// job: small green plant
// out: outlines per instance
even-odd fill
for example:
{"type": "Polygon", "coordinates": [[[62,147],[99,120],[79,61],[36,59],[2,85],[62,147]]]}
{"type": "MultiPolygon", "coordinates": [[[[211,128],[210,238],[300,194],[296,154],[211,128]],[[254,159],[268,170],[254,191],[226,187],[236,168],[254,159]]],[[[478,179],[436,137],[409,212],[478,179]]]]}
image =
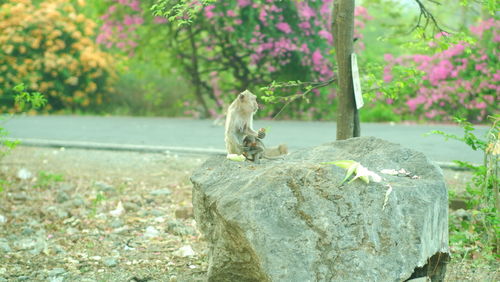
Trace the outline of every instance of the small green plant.
{"type": "Polygon", "coordinates": [[[3,192],[4,188],[7,184],[8,184],[10,183],[6,180],[0,178],[0,193],[3,192]]]}
{"type": "Polygon", "coordinates": [[[37,92],[30,92],[26,91],[26,86],[23,83],[16,85],[13,89],[15,93],[15,105],[22,111],[26,110],[30,107],[35,109],[40,108],[46,105],[47,100],[41,93],[37,92]]]}
{"type": "Polygon", "coordinates": [[[44,171],[40,171],[38,175],[37,183],[36,183],[35,187],[40,188],[47,188],[56,183],[64,181],[64,179],[63,175],[59,174],[55,174],[44,171]]]}
{"type": "MultiPolygon", "coordinates": [[[[40,108],[44,106],[47,102],[46,98],[42,94],[38,92],[34,92],[32,93],[25,91],[25,87],[24,84],[17,84],[13,89],[14,93],[14,98],[15,104],[14,109],[18,108],[21,112],[25,110],[29,107],[34,108],[40,108]]],[[[0,125],[0,160],[12,151],[20,142],[17,140],[12,140],[8,139],[9,133],[0,125]]],[[[0,193],[8,183],[8,182],[2,178],[0,178],[0,193]]]]}
{"type": "Polygon", "coordinates": [[[100,192],[97,192],[95,199],[92,200],[92,207],[90,215],[93,216],[95,216],[97,212],[97,208],[100,204],[106,200],[106,198],[103,192],[102,191],[98,191],[100,192]]]}
{"type": "Polygon", "coordinates": [[[459,166],[472,170],[473,174],[472,180],[466,184],[466,188],[467,204],[470,212],[459,218],[450,218],[450,241],[456,252],[464,258],[468,257],[475,258],[479,257],[490,258],[499,258],[500,238],[500,218],[499,213],[500,209],[498,156],[500,155],[500,115],[490,117],[492,123],[485,140],[480,139],[473,133],[474,127],[468,122],[463,119],[455,118],[458,123],[464,128],[464,136],[460,137],[439,131],[434,131],[430,133],[443,135],[447,139],[452,139],[461,141],[468,145],[474,150],[481,150],[484,154],[484,160],[482,165],[474,165],[470,163],[461,161],[455,161],[459,166]]]}
{"type": "MultiPolygon", "coordinates": [[[[46,104],[46,100],[44,96],[38,92],[28,93],[30,92],[25,91],[25,87],[24,84],[17,84],[13,89],[15,93],[15,107],[23,111],[29,108],[38,108],[42,107],[46,104]]],[[[9,133],[2,127],[0,127],[0,159],[6,155],[20,143],[16,140],[9,140],[8,137],[9,133]]]]}

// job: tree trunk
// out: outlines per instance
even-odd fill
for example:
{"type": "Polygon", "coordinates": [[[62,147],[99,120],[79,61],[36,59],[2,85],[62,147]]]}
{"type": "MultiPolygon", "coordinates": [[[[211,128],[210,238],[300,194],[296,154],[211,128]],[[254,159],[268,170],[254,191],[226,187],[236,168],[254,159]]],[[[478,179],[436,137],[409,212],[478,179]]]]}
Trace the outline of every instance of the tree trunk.
{"type": "Polygon", "coordinates": [[[334,44],[338,68],[338,82],[339,87],[338,96],[337,125],[337,141],[360,136],[360,128],[358,112],[355,104],[354,91],[352,79],[351,56],[353,52],[354,16],[355,0],[338,0],[334,2],[334,13],[333,30],[334,44]]]}
{"type": "Polygon", "coordinates": [[[193,33],[191,25],[186,28],[188,29],[189,39],[191,46],[191,54],[192,74],[191,72],[193,85],[195,88],[195,95],[199,103],[203,109],[201,116],[203,118],[207,118],[209,114],[209,110],[203,96],[201,80],[199,71],[198,58],[197,49],[195,41],[195,36],[193,33]]]}

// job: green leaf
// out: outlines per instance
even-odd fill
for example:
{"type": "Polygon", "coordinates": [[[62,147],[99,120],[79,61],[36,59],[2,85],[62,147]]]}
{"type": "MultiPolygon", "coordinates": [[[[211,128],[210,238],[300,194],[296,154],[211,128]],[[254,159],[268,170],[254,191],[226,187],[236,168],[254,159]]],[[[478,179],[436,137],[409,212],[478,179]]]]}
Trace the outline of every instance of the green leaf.
{"type": "Polygon", "coordinates": [[[25,89],[25,85],[23,83],[16,85],[13,89],[14,91],[19,92],[19,93],[24,91],[25,89]]]}

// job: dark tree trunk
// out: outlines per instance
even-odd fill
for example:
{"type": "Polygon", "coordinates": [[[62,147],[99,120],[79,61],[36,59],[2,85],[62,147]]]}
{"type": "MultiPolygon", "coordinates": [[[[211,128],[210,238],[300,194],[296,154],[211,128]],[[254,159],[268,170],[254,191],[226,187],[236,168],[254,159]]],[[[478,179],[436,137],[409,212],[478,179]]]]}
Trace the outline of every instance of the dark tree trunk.
{"type": "Polygon", "coordinates": [[[338,68],[338,81],[339,85],[338,98],[337,123],[337,141],[360,136],[360,128],[358,112],[355,104],[354,91],[352,79],[351,60],[351,55],[353,52],[354,14],[355,0],[338,0],[334,2],[334,17],[333,28],[334,44],[338,68]]]}
{"type": "Polygon", "coordinates": [[[191,73],[193,86],[195,87],[195,95],[199,103],[203,109],[202,118],[208,117],[209,110],[207,105],[203,96],[202,88],[202,82],[200,77],[198,61],[197,47],[195,41],[195,36],[192,30],[191,24],[186,28],[188,29],[190,45],[191,45],[191,59],[192,69],[191,73]]]}

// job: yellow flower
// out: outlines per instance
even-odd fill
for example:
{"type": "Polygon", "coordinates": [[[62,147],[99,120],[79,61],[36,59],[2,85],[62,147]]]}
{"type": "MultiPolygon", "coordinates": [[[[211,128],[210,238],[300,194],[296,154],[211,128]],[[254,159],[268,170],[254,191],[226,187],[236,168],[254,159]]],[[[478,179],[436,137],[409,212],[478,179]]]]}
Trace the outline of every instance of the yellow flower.
{"type": "Polygon", "coordinates": [[[80,23],[84,22],[86,18],[85,17],[83,14],[78,14],[76,18],[76,21],[80,23]]]}
{"type": "Polygon", "coordinates": [[[81,104],[82,104],[82,106],[86,107],[90,104],[90,100],[87,98],[85,98],[81,104]]]}
{"type": "Polygon", "coordinates": [[[3,51],[4,50],[6,54],[11,54],[14,49],[14,46],[12,45],[7,45],[3,47],[3,51]]]}
{"type": "Polygon", "coordinates": [[[72,33],[72,37],[76,39],[78,39],[82,38],[82,33],[80,31],[76,31],[72,33]]]}
{"type": "Polygon", "coordinates": [[[85,0],[78,0],[77,2],[79,6],[84,7],[86,4],[85,0]]]}
{"type": "Polygon", "coordinates": [[[87,87],[86,90],[88,92],[93,92],[97,89],[97,85],[93,82],[90,82],[87,87]]]}
{"type": "Polygon", "coordinates": [[[23,42],[23,38],[20,36],[16,35],[12,37],[11,40],[13,43],[19,43],[23,42]]]}
{"type": "Polygon", "coordinates": [[[78,83],[78,78],[74,76],[71,76],[73,77],[68,77],[70,78],[66,79],[65,83],[70,84],[68,85],[76,86],[78,83]]]}
{"type": "Polygon", "coordinates": [[[86,25],[84,29],[84,32],[86,36],[91,36],[95,33],[94,32],[93,28],[87,25],[86,25]]]}
{"type": "Polygon", "coordinates": [[[49,34],[48,38],[49,36],[49,39],[56,39],[54,38],[58,37],[62,35],[62,32],[59,30],[57,29],[53,31],[49,34]]]}
{"type": "Polygon", "coordinates": [[[75,91],[73,96],[76,98],[81,98],[85,96],[85,93],[83,91],[79,90],[78,90],[76,91],[75,91]]]}
{"type": "Polygon", "coordinates": [[[63,10],[68,13],[74,13],[75,11],[76,10],[72,7],[74,6],[69,5],[65,5],[64,9],[63,10]]]}
{"type": "Polygon", "coordinates": [[[96,99],[96,103],[99,105],[102,104],[102,94],[98,94],[96,99]]]}
{"type": "Polygon", "coordinates": [[[60,50],[65,48],[66,46],[65,42],[63,40],[59,39],[58,38],[55,42],[55,43],[59,48],[60,50]]]}
{"type": "Polygon", "coordinates": [[[40,39],[36,39],[32,42],[31,47],[34,49],[38,49],[40,46],[40,41],[41,43],[40,39]]]}

